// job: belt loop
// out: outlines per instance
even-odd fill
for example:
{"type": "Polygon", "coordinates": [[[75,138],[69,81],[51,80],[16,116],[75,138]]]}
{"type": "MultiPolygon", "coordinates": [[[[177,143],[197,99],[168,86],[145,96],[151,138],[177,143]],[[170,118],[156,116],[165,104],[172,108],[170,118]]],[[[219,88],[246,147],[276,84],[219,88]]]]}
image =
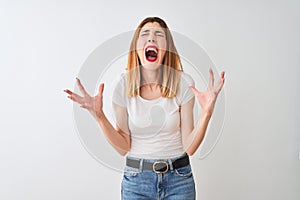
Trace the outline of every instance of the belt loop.
{"type": "Polygon", "coordinates": [[[170,170],[173,171],[173,167],[172,160],[170,159],[168,159],[169,167],[170,165],[170,170]]]}
{"type": "Polygon", "coordinates": [[[140,161],[139,172],[142,172],[143,170],[143,165],[144,159],[140,159],[140,161]]]}

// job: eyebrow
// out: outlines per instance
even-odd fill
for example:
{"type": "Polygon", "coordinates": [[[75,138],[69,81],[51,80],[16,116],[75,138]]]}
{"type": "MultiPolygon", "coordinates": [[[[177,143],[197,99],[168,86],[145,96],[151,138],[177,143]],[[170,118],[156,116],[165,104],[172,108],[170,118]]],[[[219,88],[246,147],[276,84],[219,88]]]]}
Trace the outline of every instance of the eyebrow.
{"type": "MultiPolygon", "coordinates": [[[[140,33],[148,33],[151,31],[148,29],[144,29],[143,31],[142,29],[140,33]]],[[[155,33],[158,33],[165,34],[164,31],[158,30],[156,30],[155,33]]]]}
{"type": "Polygon", "coordinates": [[[146,30],[142,30],[141,33],[147,32],[151,31],[148,29],[144,29],[146,30]]]}
{"type": "Polygon", "coordinates": [[[154,32],[157,33],[163,33],[164,35],[164,32],[159,30],[158,30],[154,32]]]}

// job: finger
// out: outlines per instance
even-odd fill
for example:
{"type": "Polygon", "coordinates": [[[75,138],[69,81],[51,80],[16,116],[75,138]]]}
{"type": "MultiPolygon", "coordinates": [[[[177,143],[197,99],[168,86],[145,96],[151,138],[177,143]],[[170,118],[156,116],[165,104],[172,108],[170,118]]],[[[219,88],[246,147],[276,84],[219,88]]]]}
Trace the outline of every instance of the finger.
{"type": "Polygon", "coordinates": [[[80,104],[84,103],[83,102],[83,98],[75,93],[71,92],[71,94],[67,97],[70,99],[80,104]]]}
{"type": "Polygon", "coordinates": [[[225,80],[225,73],[226,72],[222,71],[220,77],[220,79],[216,88],[217,95],[219,92],[220,92],[224,84],[225,80]]]}
{"type": "Polygon", "coordinates": [[[212,70],[210,67],[209,71],[210,75],[210,81],[209,85],[210,87],[214,87],[214,75],[212,70]]]}
{"type": "Polygon", "coordinates": [[[67,89],[66,89],[63,91],[70,95],[72,95],[72,91],[71,91],[67,89]]]}
{"type": "Polygon", "coordinates": [[[70,98],[72,100],[78,101],[78,100],[82,99],[82,97],[71,91],[67,89],[66,89],[63,91],[70,95],[70,96],[67,97],[70,98]]]}
{"type": "Polygon", "coordinates": [[[89,96],[89,95],[86,91],[81,83],[80,79],[76,77],[77,82],[79,89],[84,96],[89,96]]]}

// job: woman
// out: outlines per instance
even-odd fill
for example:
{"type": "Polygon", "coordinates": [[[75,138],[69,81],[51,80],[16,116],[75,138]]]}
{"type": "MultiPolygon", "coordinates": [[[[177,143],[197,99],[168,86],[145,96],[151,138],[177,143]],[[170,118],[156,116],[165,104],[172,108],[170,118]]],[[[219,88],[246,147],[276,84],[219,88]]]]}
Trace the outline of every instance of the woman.
{"type": "Polygon", "coordinates": [[[203,139],[214,108],[217,97],[224,83],[224,72],[221,72],[218,84],[214,87],[214,76],[211,68],[209,86],[205,92],[200,92],[195,88],[193,79],[187,74],[182,71],[182,66],[169,29],[165,22],[157,17],[148,17],[141,22],[135,32],[130,48],[126,74],[122,74],[113,93],[113,106],[116,116],[116,127],[114,128],[103,113],[102,104],[102,95],[105,84],[100,84],[98,94],[92,98],[85,90],[79,79],[76,80],[83,97],[68,90],[65,90],[69,98],[88,110],[96,119],[107,139],[116,150],[122,155],[127,155],[122,184],[122,199],[126,200],[145,199],[160,199],[173,200],[178,199],[182,200],[195,199],[195,185],[189,160],[190,156],[197,150],[203,139]],[[202,109],[195,127],[193,117],[194,95],[198,101],[202,109]]]}

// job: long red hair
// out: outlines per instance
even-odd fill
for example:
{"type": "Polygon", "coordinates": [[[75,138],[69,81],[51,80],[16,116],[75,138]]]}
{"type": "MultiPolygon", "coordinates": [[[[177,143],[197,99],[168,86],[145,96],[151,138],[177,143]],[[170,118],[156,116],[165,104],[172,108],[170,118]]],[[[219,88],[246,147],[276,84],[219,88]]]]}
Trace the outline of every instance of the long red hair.
{"type": "Polygon", "coordinates": [[[141,63],[138,56],[136,48],[137,41],[141,30],[144,25],[149,22],[153,23],[156,22],[163,28],[166,36],[167,47],[166,50],[161,67],[161,89],[162,97],[166,98],[170,98],[175,97],[179,86],[180,77],[178,72],[183,70],[179,55],[178,54],[170,31],[165,21],[158,17],[148,17],[143,20],[138,26],[134,34],[130,47],[130,51],[128,57],[128,61],[126,69],[127,71],[127,96],[132,97],[140,95],[140,89],[142,81],[141,70],[140,72],[141,63]]]}

